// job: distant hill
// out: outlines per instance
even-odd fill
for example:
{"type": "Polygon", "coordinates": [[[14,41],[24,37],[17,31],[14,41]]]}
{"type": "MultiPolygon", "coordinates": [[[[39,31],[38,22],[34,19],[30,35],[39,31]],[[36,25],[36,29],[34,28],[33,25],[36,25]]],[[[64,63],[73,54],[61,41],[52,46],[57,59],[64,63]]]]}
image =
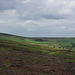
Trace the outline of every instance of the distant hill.
{"type": "Polygon", "coordinates": [[[15,41],[21,41],[27,38],[28,37],[24,37],[15,35],[3,33],[0,33],[0,39],[10,40],[15,41]]]}

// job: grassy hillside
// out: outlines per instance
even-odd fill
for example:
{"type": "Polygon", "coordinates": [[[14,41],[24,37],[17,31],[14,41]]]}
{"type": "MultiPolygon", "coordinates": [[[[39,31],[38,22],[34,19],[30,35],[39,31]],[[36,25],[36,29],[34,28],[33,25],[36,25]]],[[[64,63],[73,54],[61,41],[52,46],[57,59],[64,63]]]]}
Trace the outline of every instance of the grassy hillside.
{"type": "Polygon", "coordinates": [[[0,75],[75,75],[75,56],[74,43],[75,39],[71,38],[65,38],[67,39],[61,38],[53,38],[55,39],[51,38],[29,38],[17,36],[5,34],[0,34],[0,75]],[[61,48],[58,47],[63,47],[61,48]],[[68,50],[71,49],[70,51],[68,50]],[[69,45],[69,49],[68,47],[69,45]]]}
{"type": "Polygon", "coordinates": [[[1,39],[8,40],[19,42],[29,43],[39,45],[46,46],[52,48],[58,49],[71,50],[75,50],[75,38],[47,38],[41,37],[43,38],[39,37],[41,38],[31,38],[18,36],[6,34],[0,33],[0,39],[3,40],[1,39]]]}

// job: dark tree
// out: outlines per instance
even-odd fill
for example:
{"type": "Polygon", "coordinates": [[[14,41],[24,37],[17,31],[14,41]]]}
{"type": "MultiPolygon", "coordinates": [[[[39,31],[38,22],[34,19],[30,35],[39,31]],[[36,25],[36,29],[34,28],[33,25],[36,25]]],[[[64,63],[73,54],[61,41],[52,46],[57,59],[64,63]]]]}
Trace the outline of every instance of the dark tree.
{"type": "Polygon", "coordinates": [[[34,40],[36,41],[44,41],[40,38],[36,39],[34,40]]]}
{"type": "Polygon", "coordinates": [[[73,49],[74,46],[75,48],[75,43],[71,43],[73,49]]]}

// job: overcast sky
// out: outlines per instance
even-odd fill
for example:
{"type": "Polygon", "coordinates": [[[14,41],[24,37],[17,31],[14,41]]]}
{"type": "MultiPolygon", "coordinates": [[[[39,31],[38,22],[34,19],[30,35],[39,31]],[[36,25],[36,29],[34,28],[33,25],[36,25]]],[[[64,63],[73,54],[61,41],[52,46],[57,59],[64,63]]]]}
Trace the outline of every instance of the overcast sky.
{"type": "Polygon", "coordinates": [[[17,35],[28,37],[75,37],[75,0],[0,0],[0,33],[7,33],[17,35]]]}

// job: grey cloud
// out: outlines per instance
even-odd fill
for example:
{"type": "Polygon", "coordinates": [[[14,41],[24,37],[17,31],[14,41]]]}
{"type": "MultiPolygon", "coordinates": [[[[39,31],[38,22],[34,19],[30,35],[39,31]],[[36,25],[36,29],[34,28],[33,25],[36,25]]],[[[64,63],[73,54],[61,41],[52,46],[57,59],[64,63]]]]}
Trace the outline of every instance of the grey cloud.
{"type": "Polygon", "coordinates": [[[67,17],[63,16],[61,16],[49,14],[47,15],[41,15],[42,18],[49,19],[65,19],[67,17]]]}
{"type": "Polygon", "coordinates": [[[15,9],[16,7],[16,0],[0,0],[0,11],[11,9],[15,9]]]}
{"type": "Polygon", "coordinates": [[[17,12],[18,11],[19,12],[21,19],[25,19],[30,20],[31,19],[36,20],[41,18],[52,19],[65,19],[70,18],[71,19],[75,17],[74,14],[75,11],[73,9],[75,6],[72,6],[72,2],[73,4],[74,0],[65,0],[67,1],[63,0],[64,1],[56,0],[40,0],[42,1],[38,0],[27,0],[29,1],[25,0],[26,1],[28,2],[26,2],[19,0],[21,2],[18,2],[17,12]]]}
{"type": "Polygon", "coordinates": [[[75,5],[72,3],[75,2],[74,0],[0,0],[0,11],[3,11],[1,12],[0,13],[0,32],[5,32],[19,35],[28,36],[50,36],[48,37],[53,36],[70,36],[70,34],[74,34],[75,30],[75,20],[74,22],[75,18],[75,9],[74,11],[75,5]],[[66,35],[67,34],[69,35],[66,35]]]}

